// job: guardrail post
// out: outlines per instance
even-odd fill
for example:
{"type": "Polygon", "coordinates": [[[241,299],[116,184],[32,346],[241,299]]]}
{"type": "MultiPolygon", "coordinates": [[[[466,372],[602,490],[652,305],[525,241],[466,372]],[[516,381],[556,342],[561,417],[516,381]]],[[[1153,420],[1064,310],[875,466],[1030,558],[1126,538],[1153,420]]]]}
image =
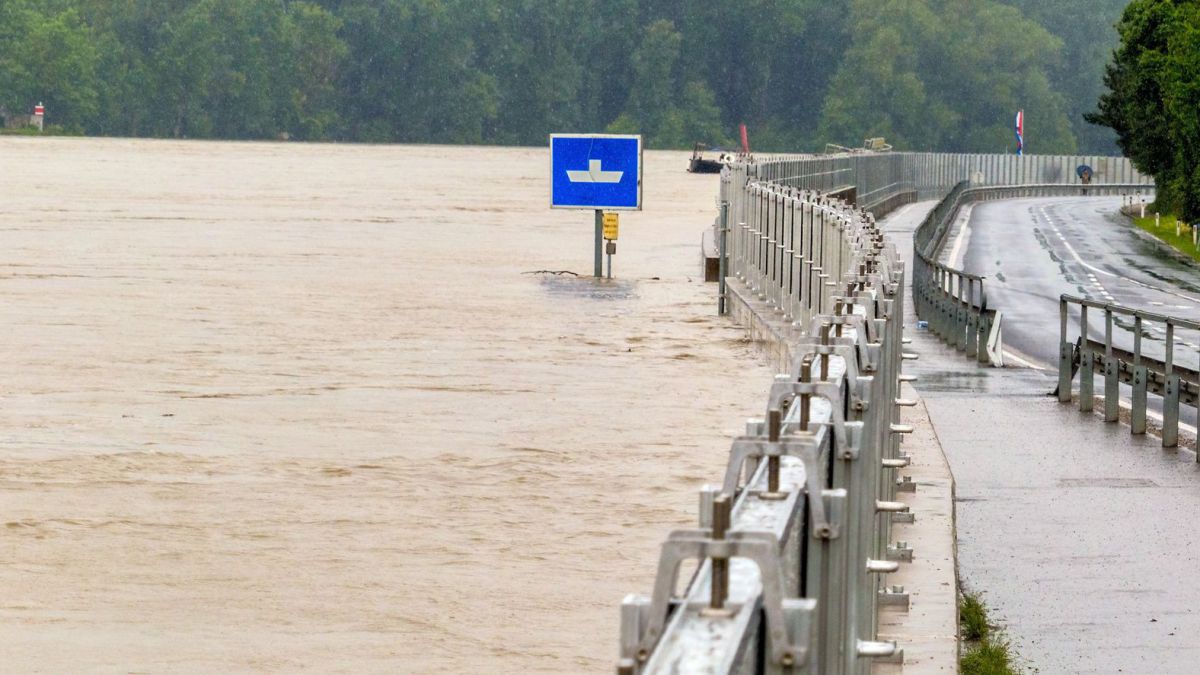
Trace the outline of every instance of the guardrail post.
{"type": "Polygon", "coordinates": [[[989,354],[989,342],[994,322],[994,314],[986,311],[979,311],[979,346],[976,357],[976,362],[983,364],[990,364],[991,360],[989,354]]]}
{"type": "Polygon", "coordinates": [[[1167,448],[1178,447],[1179,407],[1181,377],[1174,372],[1174,324],[1168,320],[1166,330],[1165,363],[1165,390],[1163,400],[1163,414],[1162,447],[1167,448]]]}
{"type": "Polygon", "coordinates": [[[1060,298],[1060,347],[1059,370],[1058,398],[1061,403],[1070,403],[1072,396],[1072,377],[1073,355],[1074,347],[1067,339],[1068,315],[1068,301],[1064,298],[1060,298]]]}
{"type": "Polygon", "coordinates": [[[956,315],[954,341],[953,346],[960,351],[966,351],[967,347],[967,339],[966,335],[968,323],[967,318],[969,312],[968,307],[969,297],[967,294],[967,290],[964,286],[965,276],[961,273],[956,273],[957,283],[957,290],[956,315]]]}
{"type": "Polygon", "coordinates": [[[931,263],[929,295],[930,310],[929,317],[930,329],[940,340],[944,330],[943,308],[944,286],[942,269],[935,263],[931,263]]]}
{"type": "Polygon", "coordinates": [[[940,313],[939,335],[944,343],[950,343],[951,327],[952,320],[951,313],[953,309],[950,292],[952,281],[948,270],[939,266],[940,277],[939,280],[939,299],[940,313]]]}
{"type": "Polygon", "coordinates": [[[1105,315],[1105,413],[1104,417],[1106,422],[1116,422],[1119,418],[1119,364],[1113,354],[1113,314],[1111,308],[1105,308],[1105,315]]]}
{"type": "Polygon", "coordinates": [[[980,322],[979,310],[975,309],[979,306],[975,302],[976,295],[975,290],[977,282],[982,292],[982,280],[969,279],[968,283],[966,333],[966,352],[968,356],[977,358],[979,354],[980,344],[979,326],[980,322]]]}
{"type": "Polygon", "coordinates": [[[1134,371],[1132,387],[1131,422],[1131,434],[1140,435],[1146,433],[1148,369],[1142,365],[1142,339],[1143,321],[1141,316],[1134,316],[1134,371]]]}
{"type": "Polygon", "coordinates": [[[1080,352],[1079,363],[1080,383],[1079,408],[1081,412],[1093,412],[1094,406],[1093,353],[1089,344],[1088,319],[1088,309],[1087,305],[1081,305],[1080,324],[1080,352]]]}

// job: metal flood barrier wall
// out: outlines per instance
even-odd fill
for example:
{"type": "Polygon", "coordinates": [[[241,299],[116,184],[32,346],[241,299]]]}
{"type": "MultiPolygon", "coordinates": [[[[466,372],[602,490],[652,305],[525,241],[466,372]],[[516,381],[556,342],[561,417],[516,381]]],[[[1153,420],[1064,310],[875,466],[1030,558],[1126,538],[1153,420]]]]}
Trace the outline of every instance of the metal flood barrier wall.
{"type": "Polygon", "coordinates": [[[960,209],[967,204],[995,200],[1056,196],[1114,196],[1153,191],[1154,185],[1149,183],[1068,185],[1058,184],[1034,184],[992,187],[975,185],[963,180],[932,210],[914,233],[914,252],[912,277],[914,308],[918,317],[928,322],[929,329],[950,345],[981,363],[1002,366],[1002,313],[988,306],[984,277],[967,273],[939,261],[948,235],[960,209]]]}
{"type": "MultiPolygon", "coordinates": [[[[1180,365],[1175,356],[1179,330],[1200,331],[1200,322],[1136,309],[1111,303],[1102,303],[1064,294],[1060,299],[1060,357],[1058,395],[1060,402],[1071,403],[1074,374],[1079,373],[1079,406],[1081,411],[1090,412],[1094,409],[1094,375],[1099,372],[1103,378],[1104,419],[1109,422],[1119,421],[1119,384],[1131,385],[1131,434],[1146,434],[1148,392],[1162,397],[1162,447],[1177,447],[1181,403],[1196,406],[1200,399],[1200,372],[1180,365]],[[1088,308],[1104,312],[1103,341],[1092,340],[1088,308]],[[1114,323],[1133,331],[1133,351],[1117,346],[1114,341],[1114,323]],[[1149,354],[1144,347],[1143,336],[1162,336],[1162,356],[1149,354]],[[1069,311],[1077,307],[1079,318],[1077,339],[1069,340],[1069,311]]],[[[1200,406],[1196,423],[1200,429],[1200,406]]]]}
{"type": "Polygon", "coordinates": [[[672,532],[664,543],[652,595],[629,595],[622,604],[619,673],[868,673],[875,658],[902,659],[900,646],[877,638],[877,615],[880,604],[908,604],[902,589],[886,587],[884,577],[912,557],[906,543],[891,543],[891,523],[913,520],[905,504],[895,501],[897,491],[913,489],[913,482],[895,474],[910,462],[899,450],[900,436],[913,430],[898,423],[898,408],[916,402],[899,400],[904,272],[893,247],[886,243],[871,214],[812,191],[761,178],[750,164],[734,164],[722,176],[722,229],[732,230],[727,258],[734,299],[784,321],[792,360],[788,372],[776,376],[761,419],[749,421],[745,434],[733,440],[723,482],[701,490],[698,529],[672,532]],[[680,589],[680,577],[687,564],[695,570],[680,589]]]}
{"type": "Polygon", "coordinates": [[[1073,155],[964,154],[889,152],[828,155],[791,155],[762,158],[750,165],[761,179],[798,188],[827,192],[853,185],[857,194],[856,204],[873,211],[875,205],[906,191],[915,191],[919,199],[940,199],[961,181],[970,181],[974,186],[1059,185],[1080,185],[1075,169],[1085,164],[1093,169],[1092,183],[1152,185],[1152,179],[1139,173],[1127,158],[1073,155]]]}

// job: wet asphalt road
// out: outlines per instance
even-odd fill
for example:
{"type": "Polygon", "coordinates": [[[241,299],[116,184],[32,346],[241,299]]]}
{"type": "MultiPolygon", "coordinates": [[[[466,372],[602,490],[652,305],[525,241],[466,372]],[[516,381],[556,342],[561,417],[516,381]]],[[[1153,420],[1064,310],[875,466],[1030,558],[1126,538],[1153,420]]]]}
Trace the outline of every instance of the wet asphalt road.
{"type": "MultiPolygon", "coordinates": [[[[956,480],[956,522],[961,583],[969,590],[981,593],[1028,673],[1195,673],[1200,655],[1200,586],[1193,573],[1200,565],[1200,529],[1194,526],[1200,507],[1200,470],[1191,451],[1163,451],[1155,437],[1131,437],[1127,425],[1109,424],[1045,395],[1054,385],[1054,370],[979,367],[926,331],[916,330],[910,297],[905,322],[920,360],[904,366],[913,375],[956,480]]],[[[1006,341],[1048,367],[1058,352],[1058,293],[1111,294],[1116,302],[1163,302],[1162,310],[1199,312],[1196,302],[1134,284],[1185,273],[1169,265],[1147,272],[1151,255],[1140,250],[1107,214],[1114,201],[1059,199],[991,203],[979,206],[958,255],[994,280],[991,300],[1005,312],[1006,341]]],[[[884,223],[904,258],[911,254],[911,232],[932,203],[921,203],[900,210],[884,223]]]]}
{"type": "MultiPolygon", "coordinates": [[[[1027,199],[976,204],[966,227],[951,234],[946,251],[958,251],[953,264],[969,272],[985,276],[989,305],[1003,312],[1004,345],[1038,364],[1057,369],[1059,329],[1058,298],[1062,293],[1140,308],[1153,312],[1200,320],[1200,272],[1162,255],[1132,232],[1131,224],[1118,213],[1120,198],[1073,198],[1027,199]]],[[[1182,365],[1194,367],[1200,359],[1200,336],[1191,330],[1176,333],[1176,357],[1182,365]]],[[[1144,347],[1149,354],[1162,356],[1165,328],[1160,325],[1145,323],[1144,347]]],[[[1118,320],[1114,330],[1115,343],[1130,350],[1133,345],[1131,321],[1118,320]]],[[[1104,338],[1103,312],[1089,312],[1089,332],[1094,339],[1104,338]]],[[[1078,311],[1071,314],[1070,340],[1078,336],[1078,311]]]]}

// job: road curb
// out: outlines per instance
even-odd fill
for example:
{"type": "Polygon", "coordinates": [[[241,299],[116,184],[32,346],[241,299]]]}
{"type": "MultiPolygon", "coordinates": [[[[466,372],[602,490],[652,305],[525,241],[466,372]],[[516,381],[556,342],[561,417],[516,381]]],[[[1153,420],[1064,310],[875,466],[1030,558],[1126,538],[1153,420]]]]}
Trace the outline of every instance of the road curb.
{"type": "Polygon", "coordinates": [[[872,672],[876,675],[920,675],[957,672],[959,647],[957,591],[958,587],[957,548],[954,477],[924,402],[914,388],[906,384],[902,391],[904,398],[919,400],[918,405],[905,411],[905,423],[912,425],[915,431],[904,441],[904,448],[913,459],[909,469],[912,480],[917,483],[917,491],[902,498],[918,516],[913,524],[895,524],[896,538],[909,542],[914,550],[914,560],[889,577],[889,584],[903,585],[910,595],[910,608],[907,613],[887,608],[880,610],[880,639],[896,640],[905,647],[905,664],[901,665],[878,664],[872,672]]]}

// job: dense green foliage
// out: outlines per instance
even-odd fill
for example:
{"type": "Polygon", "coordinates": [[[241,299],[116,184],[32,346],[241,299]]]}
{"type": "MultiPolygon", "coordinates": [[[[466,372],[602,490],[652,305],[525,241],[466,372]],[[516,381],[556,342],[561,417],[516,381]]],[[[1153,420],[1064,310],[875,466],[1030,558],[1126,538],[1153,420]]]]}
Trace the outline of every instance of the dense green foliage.
{"type": "Polygon", "coordinates": [[[1119,145],[1140,170],[1155,177],[1158,188],[1157,204],[1180,215],[1184,222],[1200,223],[1200,20],[1200,0],[1135,0],[1126,10],[1118,27],[1122,42],[1106,72],[1104,80],[1110,91],[1100,98],[1098,113],[1089,117],[1093,121],[1110,127],[1117,132],[1119,145]]]}
{"type": "Polygon", "coordinates": [[[728,144],[744,121],[758,149],[818,149],[827,141],[858,145],[865,136],[888,136],[899,149],[1004,151],[1014,147],[1010,122],[1018,107],[1027,111],[1027,145],[1030,152],[1108,151],[1112,136],[1083,122],[1079,113],[1099,94],[1104,57],[1117,43],[1113,25],[1127,0],[741,0],[734,2],[651,0],[3,0],[0,4],[0,110],[24,115],[37,100],[46,102],[48,123],[91,134],[185,137],[326,139],[364,141],[541,144],[552,131],[638,131],[651,147],[684,147],[695,141],[728,144]]]}
{"type": "Polygon", "coordinates": [[[939,150],[950,149],[975,152],[1002,152],[1015,145],[1011,122],[1016,110],[1023,108],[1031,122],[1027,133],[1031,151],[1073,152],[1076,148],[1063,97],[1053,90],[1048,74],[1060,57],[1061,41],[1011,7],[991,2],[962,2],[958,0],[853,0],[851,18],[858,29],[825,105],[825,133],[844,138],[867,124],[872,132],[892,138],[897,145],[939,150]]]}

